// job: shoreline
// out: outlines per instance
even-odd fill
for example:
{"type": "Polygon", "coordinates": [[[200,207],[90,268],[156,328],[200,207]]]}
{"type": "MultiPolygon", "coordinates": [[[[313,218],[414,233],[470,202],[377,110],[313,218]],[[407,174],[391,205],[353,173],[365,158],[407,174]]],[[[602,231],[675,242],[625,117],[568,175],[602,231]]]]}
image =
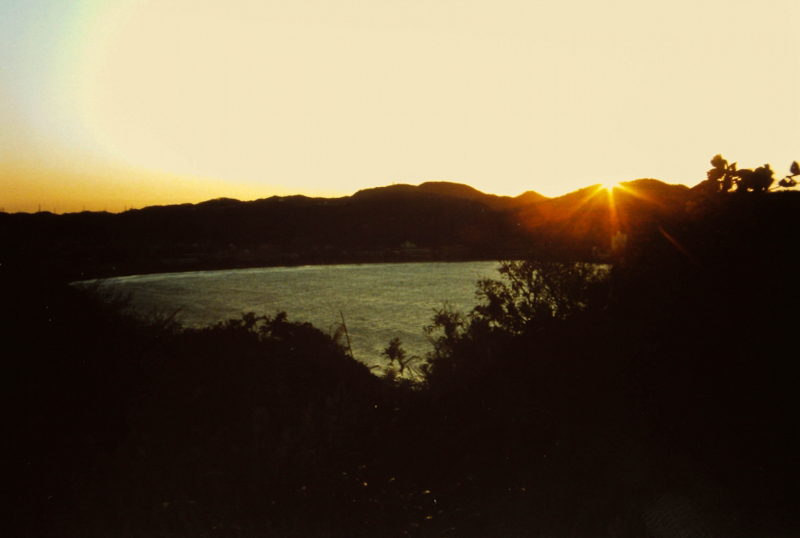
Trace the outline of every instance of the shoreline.
{"type": "Polygon", "coordinates": [[[426,260],[412,259],[364,261],[335,261],[315,263],[301,263],[245,266],[190,269],[186,270],[181,269],[155,272],[146,272],[98,277],[72,281],[68,284],[86,284],[116,279],[166,275],[188,274],[214,272],[253,270],[283,268],[290,269],[308,267],[339,266],[391,265],[418,264],[448,264],[471,263],[501,263],[499,259],[482,258],[480,259],[448,259],[444,260],[430,259],[426,260]]]}

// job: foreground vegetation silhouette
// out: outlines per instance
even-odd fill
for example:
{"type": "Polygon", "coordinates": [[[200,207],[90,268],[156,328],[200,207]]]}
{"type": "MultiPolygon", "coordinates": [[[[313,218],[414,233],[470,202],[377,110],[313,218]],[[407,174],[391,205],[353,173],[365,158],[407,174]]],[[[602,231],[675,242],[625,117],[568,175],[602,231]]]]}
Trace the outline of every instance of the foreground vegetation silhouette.
{"type": "Polygon", "coordinates": [[[385,353],[395,372],[382,378],[354,359],[337,340],[309,325],[293,322],[285,315],[249,315],[201,330],[181,329],[168,314],[144,320],[126,312],[126,299],[89,293],[3,268],[3,342],[8,370],[4,390],[9,410],[6,476],[23,509],[9,525],[14,535],[147,536],[765,536],[798,531],[800,423],[794,414],[800,400],[800,345],[795,335],[800,291],[793,278],[800,260],[792,233],[800,223],[800,198],[796,192],[734,192],[700,189],[684,208],[630,234],[625,259],[600,266],[557,257],[545,250],[528,260],[503,262],[500,280],[479,281],[476,306],[471,312],[436,311],[426,331],[434,346],[425,361],[411,361],[397,339],[389,342],[385,353]]]}

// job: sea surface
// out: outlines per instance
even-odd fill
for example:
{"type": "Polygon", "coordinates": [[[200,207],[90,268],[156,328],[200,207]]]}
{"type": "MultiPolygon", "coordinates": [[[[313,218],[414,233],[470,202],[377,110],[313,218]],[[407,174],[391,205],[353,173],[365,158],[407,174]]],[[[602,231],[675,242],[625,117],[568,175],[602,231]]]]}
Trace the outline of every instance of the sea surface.
{"type": "Polygon", "coordinates": [[[399,337],[408,354],[422,357],[433,348],[422,332],[437,309],[441,309],[445,302],[466,314],[476,303],[476,282],[483,277],[499,278],[498,262],[428,263],[412,263],[284,267],[129,276],[102,280],[101,287],[130,295],[132,309],[144,315],[159,313],[168,315],[178,311],[177,318],[184,327],[201,327],[236,318],[247,312],[272,315],[284,310],[291,321],[308,321],[324,332],[333,334],[343,317],[349,333],[354,357],[370,366],[385,365],[380,355],[392,337],[399,337]]]}

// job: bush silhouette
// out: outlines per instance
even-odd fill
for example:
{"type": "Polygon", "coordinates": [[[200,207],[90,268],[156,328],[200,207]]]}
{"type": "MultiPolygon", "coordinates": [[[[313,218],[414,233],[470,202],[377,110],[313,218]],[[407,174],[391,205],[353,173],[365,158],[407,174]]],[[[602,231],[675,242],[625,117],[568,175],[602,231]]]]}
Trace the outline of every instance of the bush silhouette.
{"type": "MultiPolygon", "coordinates": [[[[539,350],[554,345],[560,337],[570,330],[580,330],[592,321],[598,321],[608,305],[610,286],[610,267],[586,263],[527,260],[501,262],[499,270],[502,280],[485,278],[478,281],[476,294],[479,304],[467,315],[452,311],[448,305],[436,312],[426,331],[434,346],[426,369],[429,383],[437,383],[445,371],[466,370],[485,362],[484,367],[496,367],[497,354],[517,354],[537,339],[539,350]]],[[[524,364],[517,364],[514,368],[524,368],[524,364]]]]}
{"type": "MultiPolygon", "coordinates": [[[[719,153],[711,161],[713,168],[707,172],[707,179],[701,188],[713,192],[728,192],[735,187],[735,192],[752,192],[761,193],[769,191],[774,182],[774,172],[768,163],[755,169],[737,169],[737,163],[730,164],[719,153]]],[[[793,188],[798,184],[794,178],[800,174],[800,166],[795,160],[790,167],[791,174],[780,180],[778,185],[783,188],[793,188]]]]}

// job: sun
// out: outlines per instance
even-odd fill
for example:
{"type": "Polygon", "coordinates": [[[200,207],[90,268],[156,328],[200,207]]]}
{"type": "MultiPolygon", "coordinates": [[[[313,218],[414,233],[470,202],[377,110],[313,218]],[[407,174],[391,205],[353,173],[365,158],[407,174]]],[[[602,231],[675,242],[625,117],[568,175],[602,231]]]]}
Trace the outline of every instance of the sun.
{"type": "Polygon", "coordinates": [[[610,192],[611,192],[615,189],[620,187],[620,186],[619,182],[615,181],[605,181],[601,183],[602,188],[610,192]]]}

